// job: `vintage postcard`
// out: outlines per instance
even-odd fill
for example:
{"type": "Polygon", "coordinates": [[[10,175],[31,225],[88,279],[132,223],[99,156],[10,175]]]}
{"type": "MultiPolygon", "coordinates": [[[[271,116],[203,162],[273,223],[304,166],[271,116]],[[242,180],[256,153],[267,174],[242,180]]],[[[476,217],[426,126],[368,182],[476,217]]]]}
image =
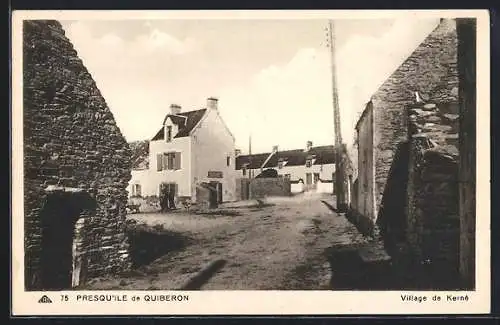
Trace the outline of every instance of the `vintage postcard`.
{"type": "Polygon", "coordinates": [[[12,21],[12,315],[294,315],[488,313],[490,309],[489,18],[487,10],[445,11],[14,11],[12,21]]]}

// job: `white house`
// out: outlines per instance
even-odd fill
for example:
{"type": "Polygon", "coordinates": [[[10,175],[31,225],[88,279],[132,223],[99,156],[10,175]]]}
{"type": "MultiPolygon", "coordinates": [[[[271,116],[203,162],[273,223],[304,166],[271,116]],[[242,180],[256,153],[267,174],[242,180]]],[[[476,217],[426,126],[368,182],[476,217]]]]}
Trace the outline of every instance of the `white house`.
{"type": "Polygon", "coordinates": [[[238,155],[236,158],[236,166],[238,178],[256,176],[266,169],[273,169],[277,171],[279,177],[285,177],[290,179],[292,184],[292,192],[305,191],[313,190],[319,192],[333,193],[333,181],[335,170],[335,151],[333,145],[312,147],[312,141],[307,141],[305,149],[299,149],[280,151],[276,145],[271,152],[248,155],[238,155]]]}
{"type": "Polygon", "coordinates": [[[194,203],[196,199],[196,187],[203,182],[210,183],[217,188],[220,201],[233,201],[235,197],[235,154],[234,145],[235,139],[223,120],[218,109],[218,100],[214,98],[208,98],[206,108],[191,111],[181,112],[181,107],[177,105],[170,105],[170,111],[164,119],[156,134],[149,142],[148,168],[132,170],[132,178],[129,184],[129,196],[159,196],[160,184],[166,184],[174,190],[178,198],[190,198],[194,203]]]}

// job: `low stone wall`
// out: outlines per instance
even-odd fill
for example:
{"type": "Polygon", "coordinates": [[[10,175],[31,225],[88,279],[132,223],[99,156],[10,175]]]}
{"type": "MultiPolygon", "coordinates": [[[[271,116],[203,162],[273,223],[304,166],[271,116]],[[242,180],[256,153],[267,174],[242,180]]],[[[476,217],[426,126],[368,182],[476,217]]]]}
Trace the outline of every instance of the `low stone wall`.
{"type": "Polygon", "coordinates": [[[290,180],[283,178],[255,178],[250,181],[250,199],[263,198],[269,196],[291,196],[291,189],[290,180]]]}

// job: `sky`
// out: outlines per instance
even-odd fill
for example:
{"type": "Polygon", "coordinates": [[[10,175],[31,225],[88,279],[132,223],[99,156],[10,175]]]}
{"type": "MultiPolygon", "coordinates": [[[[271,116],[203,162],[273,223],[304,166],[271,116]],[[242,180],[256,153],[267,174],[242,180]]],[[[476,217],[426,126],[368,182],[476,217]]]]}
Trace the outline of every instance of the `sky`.
{"type": "MultiPolygon", "coordinates": [[[[307,141],[312,141],[314,146],[334,144],[331,56],[325,40],[327,21],[314,19],[288,20],[182,20],[170,19],[166,20],[85,20],[61,21],[66,33],[98,86],[127,141],[151,139],[159,128],[172,103],[181,105],[183,111],[204,108],[207,97],[218,97],[221,115],[236,139],[236,147],[247,153],[250,134],[252,139],[252,152],[267,152],[276,144],[281,149],[304,148],[307,141]]],[[[425,38],[439,22],[435,19],[417,19],[406,16],[400,19],[374,20],[335,20],[336,73],[343,139],[349,147],[354,141],[354,125],[371,96],[383,82],[425,38]]]]}

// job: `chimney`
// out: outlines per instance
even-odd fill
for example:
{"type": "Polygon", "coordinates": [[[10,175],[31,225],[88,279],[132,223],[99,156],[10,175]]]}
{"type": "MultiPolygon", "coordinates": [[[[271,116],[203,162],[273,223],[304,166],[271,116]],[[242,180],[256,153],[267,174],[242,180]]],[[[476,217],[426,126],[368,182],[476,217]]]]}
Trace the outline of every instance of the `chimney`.
{"type": "Polygon", "coordinates": [[[241,149],[235,149],[235,157],[238,157],[241,153],[241,149]]]}
{"type": "Polygon", "coordinates": [[[217,109],[218,107],[218,99],[214,97],[211,97],[207,98],[207,108],[210,109],[217,109]]]}
{"type": "Polygon", "coordinates": [[[170,114],[175,115],[179,114],[181,111],[181,106],[176,104],[171,104],[170,107],[170,114]]]}
{"type": "Polygon", "coordinates": [[[313,144],[312,141],[307,141],[306,144],[306,150],[304,151],[309,151],[312,147],[313,144]]]}

